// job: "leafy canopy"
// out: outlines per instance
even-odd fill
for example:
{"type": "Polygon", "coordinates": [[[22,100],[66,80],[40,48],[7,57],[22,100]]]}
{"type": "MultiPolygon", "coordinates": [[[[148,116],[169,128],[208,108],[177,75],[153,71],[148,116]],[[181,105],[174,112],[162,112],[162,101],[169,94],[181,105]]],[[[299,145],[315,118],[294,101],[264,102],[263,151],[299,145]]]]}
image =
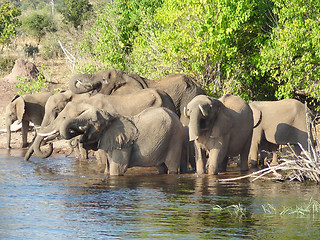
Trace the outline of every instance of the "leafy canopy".
{"type": "Polygon", "coordinates": [[[21,24],[17,17],[21,15],[21,11],[9,3],[9,1],[4,1],[4,2],[0,4],[0,44],[7,44],[11,43],[11,38],[15,36],[16,34],[16,28],[21,24]]]}
{"type": "Polygon", "coordinates": [[[285,0],[287,1],[274,0],[275,6],[273,13],[276,17],[276,23],[266,44],[262,47],[261,54],[260,68],[263,74],[269,74],[277,86],[275,95],[277,99],[298,97],[296,96],[302,92],[314,98],[318,101],[320,100],[320,91],[319,84],[316,84],[320,78],[320,70],[319,66],[320,58],[320,29],[319,25],[320,7],[320,2],[315,0],[285,0]]]}
{"type": "Polygon", "coordinates": [[[90,1],[86,0],[63,0],[63,6],[59,10],[63,16],[64,22],[68,23],[68,22],[72,24],[73,25],[75,29],[82,28],[83,24],[83,22],[89,18],[91,13],[93,9],[93,5],[88,2],[90,1]]]}
{"type": "Polygon", "coordinates": [[[305,94],[320,102],[320,87],[317,82],[319,78],[320,34],[319,22],[320,10],[320,2],[315,0],[165,0],[159,1],[133,0],[119,1],[115,0],[98,13],[97,20],[91,29],[86,32],[86,39],[81,46],[83,54],[89,53],[94,60],[101,63],[107,68],[116,68],[129,72],[135,72],[149,78],[156,78],[172,73],[182,72],[190,75],[205,87],[208,93],[218,96],[226,92],[236,94],[247,100],[273,100],[291,97],[297,98],[305,94]]]}
{"type": "Polygon", "coordinates": [[[52,16],[49,16],[47,13],[43,12],[34,11],[34,12],[27,16],[22,19],[22,27],[27,34],[37,38],[38,42],[38,45],[40,42],[42,37],[46,35],[46,33],[56,31],[55,25],[53,21],[52,16]]]}

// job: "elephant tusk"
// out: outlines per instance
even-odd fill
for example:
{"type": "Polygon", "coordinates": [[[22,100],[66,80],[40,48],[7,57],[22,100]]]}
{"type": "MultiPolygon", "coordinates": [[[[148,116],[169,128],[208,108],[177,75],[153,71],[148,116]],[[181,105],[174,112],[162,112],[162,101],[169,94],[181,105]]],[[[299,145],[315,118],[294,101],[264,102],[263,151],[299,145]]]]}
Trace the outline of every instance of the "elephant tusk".
{"type": "Polygon", "coordinates": [[[37,133],[39,136],[44,136],[44,137],[48,136],[53,135],[58,132],[58,130],[54,130],[48,133],[39,133],[41,132],[37,133]]]}
{"type": "Polygon", "coordinates": [[[200,104],[198,106],[201,112],[204,117],[207,117],[208,114],[206,112],[200,104]]]}
{"type": "Polygon", "coordinates": [[[88,128],[84,126],[83,126],[79,126],[79,130],[85,132],[85,130],[88,128]]]}
{"type": "Polygon", "coordinates": [[[92,87],[92,85],[90,84],[85,84],[80,81],[81,80],[76,80],[76,84],[77,83],[81,85],[85,88],[87,89],[91,89],[92,87]]]}
{"type": "Polygon", "coordinates": [[[184,107],[184,111],[183,109],[184,115],[187,119],[188,118],[187,111],[186,107],[184,107]]]}

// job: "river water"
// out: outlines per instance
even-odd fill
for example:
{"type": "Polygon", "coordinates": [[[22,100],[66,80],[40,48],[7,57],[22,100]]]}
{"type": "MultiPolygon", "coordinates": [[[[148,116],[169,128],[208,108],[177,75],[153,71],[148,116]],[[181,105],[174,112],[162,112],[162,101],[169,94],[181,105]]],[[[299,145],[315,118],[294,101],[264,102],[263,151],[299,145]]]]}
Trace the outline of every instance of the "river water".
{"type": "Polygon", "coordinates": [[[161,239],[320,239],[320,213],[316,211],[305,211],[309,203],[315,200],[320,202],[319,185],[288,182],[256,181],[252,183],[246,179],[238,182],[217,182],[219,178],[233,177],[239,175],[237,171],[217,176],[199,176],[195,174],[173,175],[161,175],[143,172],[129,172],[125,176],[107,177],[97,172],[94,159],[83,161],[61,155],[45,159],[33,158],[28,162],[23,161],[24,151],[16,149],[9,152],[0,150],[0,239],[161,239]],[[302,211],[292,211],[301,207],[302,211]]]}

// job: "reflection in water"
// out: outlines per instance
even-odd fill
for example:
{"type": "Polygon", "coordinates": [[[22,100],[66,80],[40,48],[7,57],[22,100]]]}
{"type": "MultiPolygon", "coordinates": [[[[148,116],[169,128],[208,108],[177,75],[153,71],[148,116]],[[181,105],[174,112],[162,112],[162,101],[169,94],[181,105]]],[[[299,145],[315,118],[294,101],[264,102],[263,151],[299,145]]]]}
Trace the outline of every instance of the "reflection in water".
{"type": "Polygon", "coordinates": [[[0,156],[0,239],[71,239],[152,238],[189,239],[208,239],[223,238],[260,239],[273,238],[286,239],[298,236],[318,239],[319,215],[306,217],[270,215],[264,214],[261,205],[270,203],[275,206],[285,206],[292,207],[306,203],[312,198],[319,199],[318,186],[293,183],[251,182],[247,181],[221,183],[216,180],[221,177],[229,177],[238,173],[229,173],[225,175],[213,176],[198,176],[194,174],[178,175],[139,174],[138,172],[119,177],[107,177],[97,172],[94,160],[82,161],[62,156],[46,159],[32,158],[30,162],[23,162],[23,152],[16,150],[12,150],[9,154],[3,152],[0,156]],[[229,207],[227,206],[241,204],[246,210],[246,217],[236,217],[227,212],[213,212],[213,206],[229,207]]]}

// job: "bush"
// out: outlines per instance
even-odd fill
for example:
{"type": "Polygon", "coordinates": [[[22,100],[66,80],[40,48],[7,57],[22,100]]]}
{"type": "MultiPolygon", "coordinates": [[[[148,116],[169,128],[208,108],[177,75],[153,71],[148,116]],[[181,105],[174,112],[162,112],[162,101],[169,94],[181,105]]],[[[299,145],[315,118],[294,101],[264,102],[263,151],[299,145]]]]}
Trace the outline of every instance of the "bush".
{"type": "Polygon", "coordinates": [[[39,44],[42,38],[49,32],[54,32],[57,30],[56,29],[52,16],[51,17],[48,13],[42,12],[34,12],[29,15],[23,18],[22,19],[22,29],[26,34],[31,36],[37,39],[38,43],[39,44]]]}
{"type": "Polygon", "coordinates": [[[17,95],[22,95],[30,93],[35,93],[40,92],[45,89],[48,89],[49,85],[49,84],[45,76],[44,69],[46,68],[43,66],[41,66],[41,70],[39,72],[36,80],[31,79],[27,78],[17,77],[18,83],[14,85],[15,86],[13,87],[18,89],[17,95]]]}
{"type": "Polygon", "coordinates": [[[52,58],[61,57],[64,55],[62,50],[58,42],[58,38],[60,37],[55,34],[49,34],[42,40],[41,44],[40,49],[41,56],[45,59],[49,59],[52,58]]]}
{"type": "Polygon", "coordinates": [[[34,55],[37,53],[39,53],[39,48],[36,46],[34,46],[30,44],[25,44],[24,49],[23,47],[24,52],[27,57],[33,57],[34,59],[34,55]]]}
{"type": "Polygon", "coordinates": [[[12,69],[14,67],[15,61],[16,59],[12,57],[2,57],[4,58],[0,58],[0,72],[3,73],[9,73],[12,69]]]}

